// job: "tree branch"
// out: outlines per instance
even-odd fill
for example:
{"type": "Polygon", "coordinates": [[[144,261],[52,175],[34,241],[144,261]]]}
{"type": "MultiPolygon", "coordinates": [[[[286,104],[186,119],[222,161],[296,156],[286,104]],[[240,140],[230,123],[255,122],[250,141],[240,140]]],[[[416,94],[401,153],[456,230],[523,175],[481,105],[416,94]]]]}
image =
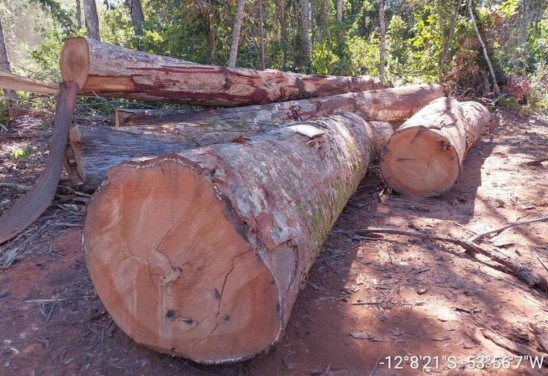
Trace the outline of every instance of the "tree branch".
{"type": "MultiPolygon", "coordinates": [[[[347,234],[355,234],[364,235],[376,233],[380,233],[405,236],[451,243],[462,247],[467,253],[472,255],[481,254],[502,265],[508,270],[517,278],[532,287],[538,288],[544,291],[548,291],[548,280],[544,277],[539,275],[532,270],[524,266],[512,259],[497,251],[487,249],[483,248],[471,241],[442,236],[428,234],[423,232],[410,230],[401,230],[393,228],[364,228],[362,229],[355,229],[341,232],[347,234]]],[[[515,222],[520,225],[527,224],[525,222],[515,222]]],[[[527,222],[532,224],[535,220],[527,222]]],[[[536,222],[540,221],[541,219],[536,220],[536,222]]]]}

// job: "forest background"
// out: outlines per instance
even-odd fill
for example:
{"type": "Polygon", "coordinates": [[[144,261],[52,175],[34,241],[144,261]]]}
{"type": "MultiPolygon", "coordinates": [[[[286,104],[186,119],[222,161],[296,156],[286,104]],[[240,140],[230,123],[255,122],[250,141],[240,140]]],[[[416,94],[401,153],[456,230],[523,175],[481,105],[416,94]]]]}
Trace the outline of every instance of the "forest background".
{"type": "MultiPolygon", "coordinates": [[[[483,98],[492,104],[520,112],[548,113],[548,10],[544,0],[221,0],[0,0],[0,32],[7,54],[3,54],[0,45],[0,69],[35,78],[60,82],[59,55],[63,41],[70,36],[84,35],[126,47],[201,63],[262,69],[271,68],[289,71],[323,74],[380,76],[385,82],[396,85],[419,82],[441,83],[450,95],[460,98],[483,98]]],[[[52,106],[51,101],[18,92],[17,102],[24,106],[52,106]]],[[[2,99],[0,111],[6,114],[7,102],[2,99]]]]}

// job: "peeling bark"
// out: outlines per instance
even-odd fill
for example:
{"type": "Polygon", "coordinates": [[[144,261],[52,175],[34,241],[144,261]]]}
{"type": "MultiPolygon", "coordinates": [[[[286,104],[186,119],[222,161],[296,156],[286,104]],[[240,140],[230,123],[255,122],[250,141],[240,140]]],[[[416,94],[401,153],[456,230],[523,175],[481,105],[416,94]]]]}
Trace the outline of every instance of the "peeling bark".
{"type": "Polygon", "coordinates": [[[331,95],[350,92],[356,92],[381,88],[379,79],[363,76],[357,77],[308,75],[270,70],[260,71],[248,69],[233,69],[225,67],[198,64],[167,57],[152,55],[143,52],[131,50],[86,38],[73,38],[66,41],[61,54],[61,72],[65,80],[73,80],[79,84],[82,94],[121,97],[145,100],[168,101],[191,104],[228,107],[241,105],[274,102],[331,95]]]}
{"type": "Polygon", "coordinates": [[[303,280],[325,241],[329,231],[364,175],[371,156],[371,130],[362,119],[354,115],[339,115],[284,127],[245,142],[213,145],[137,163],[129,163],[109,170],[108,178],[89,203],[84,229],[84,245],[88,267],[97,292],[118,326],[136,341],[162,352],[182,356],[203,363],[223,363],[247,359],[267,349],[280,338],[303,280]]]}

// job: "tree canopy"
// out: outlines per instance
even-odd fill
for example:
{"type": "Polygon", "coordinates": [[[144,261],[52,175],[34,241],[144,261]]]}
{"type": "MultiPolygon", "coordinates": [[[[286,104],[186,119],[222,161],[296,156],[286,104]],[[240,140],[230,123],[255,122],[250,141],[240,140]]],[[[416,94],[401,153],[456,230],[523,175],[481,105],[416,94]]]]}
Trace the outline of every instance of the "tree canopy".
{"type": "MultiPolygon", "coordinates": [[[[323,74],[380,75],[381,50],[385,51],[383,58],[384,79],[395,84],[419,82],[440,82],[452,95],[497,96],[494,75],[504,98],[518,102],[534,96],[537,106],[546,107],[546,88],[548,39],[548,13],[541,0],[377,0],[105,0],[96,2],[99,18],[100,38],[104,41],[157,54],[167,55],[200,63],[228,65],[238,4],[244,5],[235,66],[241,67],[267,68],[323,74]],[[381,49],[381,17],[384,17],[385,47],[381,49]],[[491,61],[494,70],[491,75],[486,57],[491,61]],[[476,31],[471,15],[476,22],[476,31]]],[[[0,16],[5,26],[9,54],[15,57],[13,67],[35,77],[58,79],[57,61],[62,41],[69,36],[86,34],[82,3],[90,0],[2,0],[0,4],[0,16]],[[16,25],[22,9],[29,15],[33,33],[40,37],[40,43],[36,43],[36,36],[17,37],[16,25]],[[34,46],[30,52],[24,48],[31,40],[34,46]],[[18,38],[27,43],[17,43],[18,38]]]]}

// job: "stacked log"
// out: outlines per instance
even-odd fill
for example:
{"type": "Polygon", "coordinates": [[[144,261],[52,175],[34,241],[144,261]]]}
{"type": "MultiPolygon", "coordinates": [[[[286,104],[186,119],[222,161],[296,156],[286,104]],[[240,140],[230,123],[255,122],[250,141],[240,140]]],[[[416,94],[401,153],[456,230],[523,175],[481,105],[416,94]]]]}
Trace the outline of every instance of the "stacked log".
{"type": "Polygon", "coordinates": [[[70,38],[64,43],[60,62],[61,72],[64,80],[77,82],[82,94],[129,98],[143,100],[165,101],[210,106],[239,106],[249,104],[257,104],[332,95],[349,92],[359,92],[383,87],[378,79],[366,76],[356,77],[308,75],[270,70],[259,71],[250,69],[240,69],[197,64],[168,57],[153,55],[120,47],[84,37],[70,38]]]}
{"type": "MultiPolygon", "coordinates": [[[[441,86],[421,85],[382,89],[377,78],[304,75],[270,70],[261,71],[202,65],[130,50],[85,38],[72,38],[65,43],[61,57],[61,70],[64,80],[56,116],[52,160],[33,192],[9,211],[11,217],[0,217],[0,243],[15,235],[31,222],[51,199],[61,166],[61,155],[78,90],[83,94],[230,107],[184,113],[149,111],[119,112],[118,124],[134,126],[113,128],[74,127],[70,133],[70,151],[86,189],[93,190],[102,184],[89,203],[82,237],[88,268],[97,293],[118,326],[134,340],[159,351],[205,363],[223,363],[244,360],[264,351],[280,339],[301,285],[336,220],[360,182],[374,154],[382,154],[381,169],[386,183],[401,193],[418,196],[431,196],[443,193],[455,183],[466,154],[491,116],[482,105],[443,97],[441,86]],[[406,122],[394,133],[390,123],[406,122]]],[[[0,84],[56,94],[58,86],[4,75],[0,84]]]]}
{"type": "Polygon", "coordinates": [[[430,197],[440,195],[448,190],[454,185],[461,170],[464,158],[469,149],[477,140],[484,126],[490,122],[491,117],[488,110],[482,105],[476,102],[469,102],[459,103],[456,99],[444,97],[436,99],[419,111],[403,124],[394,134],[387,145],[382,160],[381,167],[383,178],[388,185],[398,192],[412,196],[430,197]]]}
{"type": "Polygon", "coordinates": [[[278,340],[287,322],[301,284],[339,214],[363,177],[372,154],[372,132],[367,123],[355,115],[345,114],[295,124],[275,130],[242,143],[218,144],[160,157],[142,162],[127,163],[108,170],[108,179],[97,192],[88,206],[83,239],[88,268],[98,294],[116,323],[134,340],[160,351],[205,363],[222,363],[246,359],[267,349],[278,340]]]}
{"type": "MultiPolygon", "coordinates": [[[[124,127],[94,127],[78,125],[72,128],[70,132],[70,160],[75,161],[68,166],[74,166],[83,184],[82,188],[86,191],[94,191],[106,178],[107,169],[127,161],[136,159],[151,158],[164,153],[179,152],[201,146],[223,143],[245,143],[249,138],[276,128],[290,126],[293,122],[282,124],[247,124],[237,127],[230,123],[217,123],[213,126],[207,126],[189,123],[168,124],[160,127],[154,126],[124,127]]],[[[366,123],[374,133],[372,140],[374,147],[379,148],[387,143],[393,132],[390,123],[370,121],[366,123]]]]}
{"type": "Polygon", "coordinates": [[[349,110],[367,119],[372,119],[372,125],[379,121],[384,122],[401,122],[432,100],[443,95],[441,87],[434,85],[411,85],[403,87],[356,93],[352,93],[328,97],[251,106],[182,113],[173,113],[172,110],[147,111],[126,112],[124,124],[131,124],[133,127],[120,127],[116,130],[109,128],[97,129],[79,126],[72,129],[70,137],[70,159],[74,159],[76,169],[83,182],[84,189],[88,191],[94,190],[105,178],[106,169],[129,159],[141,157],[152,157],[161,153],[172,151],[176,152],[198,146],[228,142],[263,132],[276,126],[282,126],[293,120],[305,120],[349,110]]]}
{"type": "Polygon", "coordinates": [[[399,123],[406,120],[431,101],[444,95],[442,88],[438,85],[419,84],[399,87],[335,95],[325,97],[232,108],[223,108],[181,113],[172,113],[164,111],[147,111],[134,114],[127,112],[119,116],[119,125],[127,126],[161,124],[186,122],[210,125],[220,122],[230,122],[237,126],[243,123],[266,123],[273,122],[282,123],[293,120],[307,120],[315,117],[331,115],[341,112],[351,112],[359,115],[367,120],[382,121],[394,123],[399,123]]]}

